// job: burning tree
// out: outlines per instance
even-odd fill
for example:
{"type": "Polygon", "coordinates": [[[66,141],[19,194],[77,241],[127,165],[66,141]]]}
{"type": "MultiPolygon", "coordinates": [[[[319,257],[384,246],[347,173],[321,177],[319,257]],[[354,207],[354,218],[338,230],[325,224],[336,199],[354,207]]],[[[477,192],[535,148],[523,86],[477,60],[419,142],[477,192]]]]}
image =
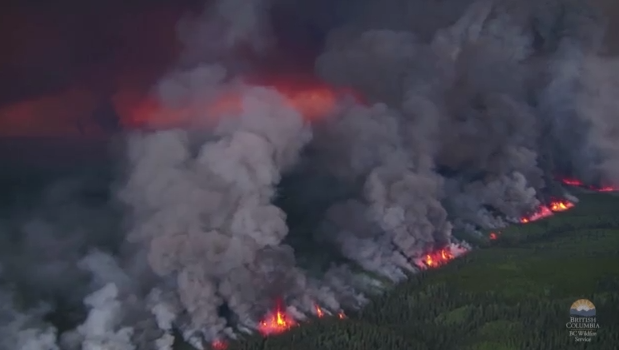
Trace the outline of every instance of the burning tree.
{"type": "Polygon", "coordinates": [[[610,192],[619,191],[619,188],[612,186],[600,186],[588,185],[581,181],[577,179],[573,178],[559,178],[559,181],[566,185],[571,186],[578,187],[598,192],[610,192]]]}
{"type": "Polygon", "coordinates": [[[297,326],[297,322],[284,310],[282,302],[278,301],[275,309],[268,313],[264,319],[260,321],[258,327],[258,331],[264,336],[272,335],[281,333],[286,331],[293,327],[297,326]]]}
{"type": "Polygon", "coordinates": [[[550,203],[546,205],[542,205],[532,214],[522,217],[520,220],[521,223],[527,223],[539,220],[553,215],[553,213],[565,211],[571,209],[575,204],[567,200],[561,199],[553,199],[550,203]]]}
{"type": "Polygon", "coordinates": [[[444,265],[448,263],[456,257],[452,253],[449,248],[444,248],[439,250],[425,255],[423,259],[423,263],[430,268],[435,268],[444,265]]]}

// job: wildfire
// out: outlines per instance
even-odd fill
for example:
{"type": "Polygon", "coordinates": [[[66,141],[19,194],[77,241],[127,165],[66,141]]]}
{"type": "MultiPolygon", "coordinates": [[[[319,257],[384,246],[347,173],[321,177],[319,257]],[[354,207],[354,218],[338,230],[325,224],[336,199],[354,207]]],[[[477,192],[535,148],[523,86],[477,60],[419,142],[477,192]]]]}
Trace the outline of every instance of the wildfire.
{"type": "Polygon", "coordinates": [[[554,212],[560,212],[565,211],[570,209],[575,206],[574,205],[573,203],[566,200],[557,200],[550,203],[550,210],[554,212]]]}
{"type": "Polygon", "coordinates": [[[600,187],[591,185],[587,185],[585,184],[581,181],[577,179],[571,178],[562,178],[558,179],[565,185],[579,187],[598,192],[610,192],[619,191],[619,188],[611,186],[604,186],[600,187]]]}
{"type": "Polygon", "coordinates": [[[551,216],[553,213],[548,206],[542,205],[532,214],[526,217],[521,218],[521,223],[528,223],[542,219],[551,216]]]}
{"type": "Polygon", "coordinates": [[[498,234],[494,232],[491,232],[489,235],[489,239],[491,240],[495,240],[498,239],[498,234]]]}
{"type": "MultiPolygon", "coordinates": [[[[276,308],[267,314],[263,320],[259,322],[258,327],[260,334],[266,337],[267,336],[279,334],[287,331],[298,324],[295,320],[283,310],[281,301],[278,301],[276,308]]],[[[216,340],[211,343],[211,350],[224,350],[228,348],[228,343],[221,340],[216,340]]],[[[321,318],[330,315],[322,309],[319,305],[315,304],[314,307],[315,313],[318,318],[321,318]]],[[[340,319],[345,319],[346,315],[343,311],[339,311],[336,316],[340,319]]]]}
{"type": "Polygon", "coordinates": [[[551,216],[556,212],[560,212],[568,210],[574,207],[574,203],[570,202],[566,200],[553,200],[547,205],[543,205],[538,208],[534,213],[528,216],[521,218],[520,223],[528,223],[542,219],[551,216]]]}
{"type": "Polygon", "coordinates": [[[227,349],[228,345],[226,342],[219,340],[215,340],[217,341],[212,342],[211,347],[214,350],[223,350],[227,349]]]}
{"type": "Polygon", "coordinates": [[[565,178],[566,179],[561,179],[561,182],[567,185],[574,186],[584,186],[584,185],[580,180],[565,178]]]}
{"type": "Polygon", "coordinates": [[[278,303],[277,308],[267,315],[263,320],[259,322],[258,329],[261,334],[265,336],[282,333],[297,325],[296,323],[286,312],[282,310],[281,303],[278,303]]]}
{"type": "MultiPolygon", "coordinates": [[[[322,318],[327,314],[317,305],[315,305],[315,313],[318,318],[322,318]]],[[[341,319],[345,319],[346,317],[345,313],[343,311],[339,311],[337,315],[338,318],[341,319]]]]}
{"type": "Polygon", "coordinates": [[[427,267],[431,268],[435,268],[443,265],[454,259],[456,257],[452,253],[449,248],[445,248],[425,255],[422,261],[427,267]]]}
{"type": "Polygon", "coordinates": [[[324,311],[317,305],[315,305],[316,316],[319,318],[322,318],[324,315],[324,311]]]}

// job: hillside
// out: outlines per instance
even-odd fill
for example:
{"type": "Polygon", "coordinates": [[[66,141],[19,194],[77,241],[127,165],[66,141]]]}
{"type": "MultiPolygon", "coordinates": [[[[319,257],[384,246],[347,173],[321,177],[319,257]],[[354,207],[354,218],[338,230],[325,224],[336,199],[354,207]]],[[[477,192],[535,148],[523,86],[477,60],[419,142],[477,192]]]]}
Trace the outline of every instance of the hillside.
{"type": "Polygon", "coordinates": [[[431,350],[515,350],[581,349],[612,350],[619,344],[619,217],[619,197],[614,195],[585,193],[579,196],[580,202],[571,210],[537,222],[511,227],[500,233],[496,241],[480,242],[482,247],[442,268],[419,275],[392,291],[376,299],[361,312],[345,320],[333,319],[315,320],[278,336],[266,338],[255,336],[229,346],[230,350],[385,350],[402,349],[431,350]],[[569,320],[569,308],[574,301],[586,297],[596,305],[599,330],[590,343],[577,343],[569,335],[565,325],[569,320]]]}

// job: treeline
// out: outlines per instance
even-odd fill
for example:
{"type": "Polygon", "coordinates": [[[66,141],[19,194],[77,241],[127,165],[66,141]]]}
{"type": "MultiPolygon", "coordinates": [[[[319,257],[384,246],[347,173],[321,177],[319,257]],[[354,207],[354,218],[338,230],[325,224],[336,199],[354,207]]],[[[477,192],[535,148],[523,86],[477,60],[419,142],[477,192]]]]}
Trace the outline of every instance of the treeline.
{"type": "Polygon", "coordinates": [[[361,311],[350,314],[348,319],[316,319],[281,335],[266,338],[252,336],[230,345],[229,350],[496,350],[567,350],[576,349],[617,350],[619,342],[619,270],[617,262],[619,251],[619,217],[615,214],[619,204],[619,197],[595,194],[583,196],[581,202],[572,210],[532,224],[520,225],[506,229],[497,241],[487,242],[492,248],[477,250],[440,269],[419,274],[385,294],[377,297],[361,311]],[[565,325],[569,320],[569,307],[578,298],[588,298],[596,305],[599,328],[590,343],[578,343],[571,337],[565,325]]]}
{"type": "Polygon", "coordinates": [[[569,219],[560,218],[556,219],[552,218],[542,220],[534,224],[522,225],[516,228],[509,228],[502,232],[500,240],[497,240],[496,245],[508,247],[523,243],[531,244],[551,240],[558,235],[561,235],[567,232],[578,230],[601,230],[616,229],[619,225],[619,217],[611,217],[599,215],[600,216],[574,217],[569,219]]]}
{"type": "Polygon", "coordinates": [[[502,239],[494,243],[505,246],[511,246],[524,243],[532,244],[541,241],[550,240],[567,232],[578,230],[596,230],[615,229],[619,228],[619,215],[616,215],[619,204],[619,196],[615,195],[599,194],[584,194],[580,196],[580,201],[572,208],[564,212],[558,213],[550,217],[532,223],[512,226],[503,230],[501,235],[502,239]]]}
{"type": "MultiPolygon", "coordinates": [[[[565,325],[569,320],[569,308],[574,299],[553,300],[536,298],[507,302],[499,293],[489,292],[485,294],[463,293],[446,285],[440,285],[415,292],[403,288],[370,304],[359,314],[348,320],[326,319],[314,320],[283,334],[267,338],[253,337],[231,345],[230,350],[394,350],[499,350],[503,349],[524,350],[574,349],[583,348],[570,337],[565,325]]],[[[619,340],[619,295],[615,292],[604,292],[589,296],[598,309],[598,321],[600,328],[588,347],[603,350],[615,350],[619,340]]]]}

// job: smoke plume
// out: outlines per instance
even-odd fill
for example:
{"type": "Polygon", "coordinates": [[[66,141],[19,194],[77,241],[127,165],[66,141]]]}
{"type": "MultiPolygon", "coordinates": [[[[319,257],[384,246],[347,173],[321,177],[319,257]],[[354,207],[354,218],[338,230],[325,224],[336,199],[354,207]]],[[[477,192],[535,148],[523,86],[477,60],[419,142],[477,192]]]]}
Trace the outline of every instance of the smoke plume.
{"type": "Polygon", "coordinates": [[[185,17],[178,25],[179,40],[186,47],[178,61],[149,93],[158,108],[145,116],[141,128],[116,134],[114,180],[89,176],[56,181],[34,196],[20,192],[0,220],[0,350],[68,349],[169,350],[179,341],[178,334],[197,349],[262,329],[264,316],[276,309],[299,321],[320,310],[332,313],[366,304],[368,295],[431,265],[423,258],[439,251],[453,258],[471,248],[453,233],[503,227],[538,209],[562,189],[554,182],[556,176],[575,177],[593,185],[619,185],[619,121],[615,116],[619,61],[605,53],[605,20],[598,9],[583,1],[396,1],[327,2],[222,0],[209,3],[201,14],[185,17]],[[253,77],[272,74],[272,66],[260,71],[265,61],[293,59],[299,55],[285,50],[302,28],[313,28],[321,33],[298,35],[321,43],[309,80],[329,83],[327,93],[293,94],[268,78],[258,85],[253,77]]]}

